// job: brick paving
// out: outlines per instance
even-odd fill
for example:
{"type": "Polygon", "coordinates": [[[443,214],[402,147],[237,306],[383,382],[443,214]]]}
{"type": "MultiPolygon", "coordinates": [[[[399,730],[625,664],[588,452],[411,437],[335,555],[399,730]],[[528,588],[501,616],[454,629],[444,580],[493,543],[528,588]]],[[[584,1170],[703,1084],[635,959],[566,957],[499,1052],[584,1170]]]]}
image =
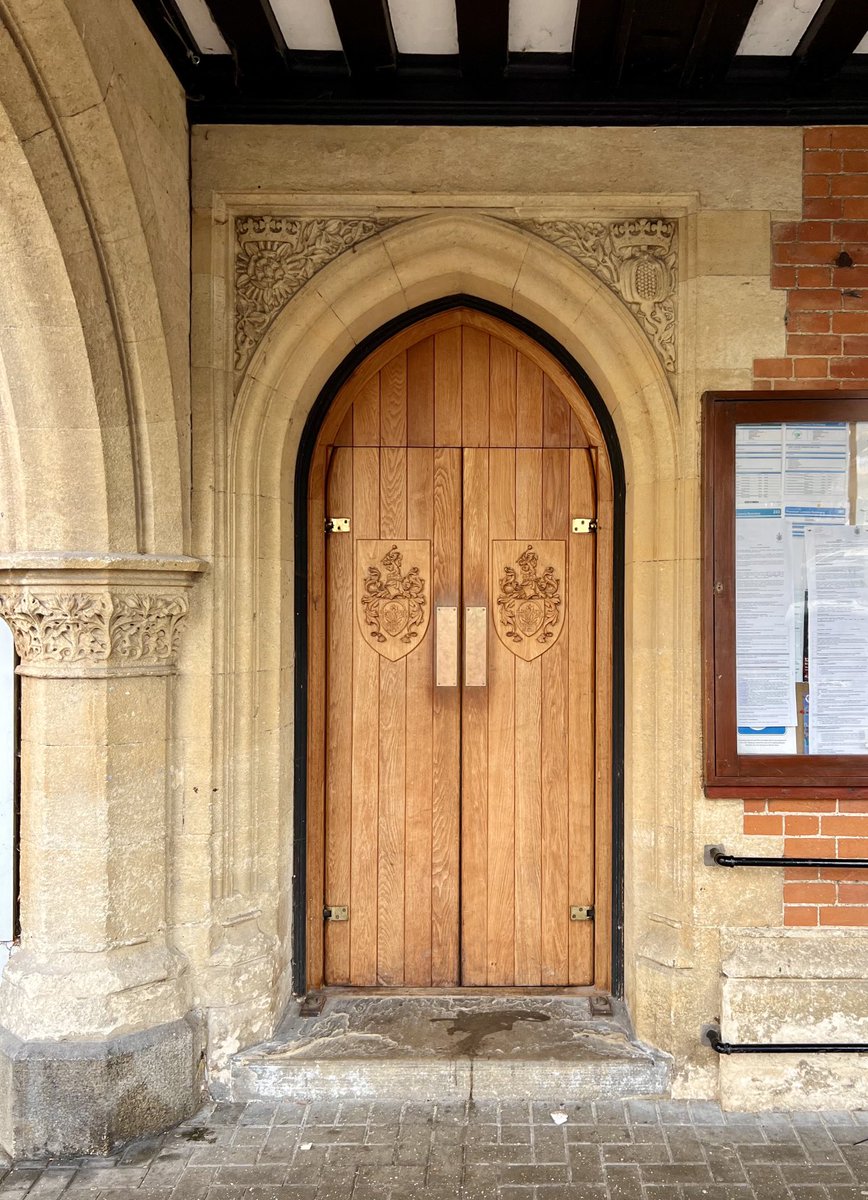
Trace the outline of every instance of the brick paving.
{"type": "Polygon", "coordinates": [[[197,1116],[164,1136],[131,1144],[110,1158],[46,1164],[19,1163],[0,1181],[0,1196],[41,1200],[298,1200],[666,1200],[861,1200],[868,1195],[868,1112],[726,1114],[710,1102],[638,1101],[560,1106],[535,1102],[405,1105],[365,1102],[208,1104],[197,1116]],[[554,1124],[552,1111],[566,1112],[567,1122],[554,1124]]]}

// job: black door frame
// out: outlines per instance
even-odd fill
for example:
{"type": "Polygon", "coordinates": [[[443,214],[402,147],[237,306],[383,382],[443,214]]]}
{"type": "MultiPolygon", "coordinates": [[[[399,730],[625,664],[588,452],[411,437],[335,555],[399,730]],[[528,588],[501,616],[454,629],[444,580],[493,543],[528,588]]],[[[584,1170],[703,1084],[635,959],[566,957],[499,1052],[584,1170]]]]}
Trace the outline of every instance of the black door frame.
{"type": "Polygon", "coordinates": [[[350,375],[373,351],[396,334],[432,315],[462,307],[488,314],[529,335],[562,365],[587,397],[603,435],[611,464],[614,500],[613,563],[612,766],[612,993],[623,996],[624,974],[624,668],[625,478],[623,458],[612,418],[598,390],[582,367],[553,337],[532,322],[495,303],[465,294],[453,294],[418,306],[383,325],[358,344],[331,375],[311,409],[302,432],[296,462],[294,489],[294,606],[295,658],[294,663],[293,866],[292,993],[303,995],[307,985],[307,938],[306,885],[307,863],[308,597],[308,497],[310,468],[319,431],[335,397],[350,375]]]}

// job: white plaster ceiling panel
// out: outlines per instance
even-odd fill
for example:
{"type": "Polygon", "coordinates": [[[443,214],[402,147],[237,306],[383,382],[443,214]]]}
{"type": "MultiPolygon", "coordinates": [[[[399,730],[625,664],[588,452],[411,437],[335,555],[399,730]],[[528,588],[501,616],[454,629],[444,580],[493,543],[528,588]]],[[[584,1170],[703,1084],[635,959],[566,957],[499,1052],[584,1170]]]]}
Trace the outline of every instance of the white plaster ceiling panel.
{"type": "MultiPolygon", "coordinates": [[[[737,53],[743,55],[787,56],[793,53],[812,18],[820,6],[821,0],[759,0],[746,29],[737,53]]],[[[851,0],[853,4],[862,0],[851,0]]]]}
{"type": "Polygon", "coordinates": [[[229,54],[229,49],[213,18],[205,0],[178,0],[178,6],[190,32],[202,54],[229,54]]]}
{"type": "Polygon", "coordinates": [[[398,52],[412,54],[458,54],[457,20],[454,0],[389,0],[389,8],[398,52]]]}
{"type": "Polygon", "coordinates": [[[342,47],[330,5],[328,0],[269,0],[287,46],[294,50],[340,51],[342,47]]]}
{"type": "Polygon", "coordinates": [[[536,52],[563,53],[571,51],[576,17],[576,0],[510,0],[509,11],[509,50],[517,52],[527,51],[536,52]]]}
{"type": "Polygon", "coordinates": [[[860,42],[855,49],[854,53],[859,54],[868,54],[868,32],[860,42]]]}

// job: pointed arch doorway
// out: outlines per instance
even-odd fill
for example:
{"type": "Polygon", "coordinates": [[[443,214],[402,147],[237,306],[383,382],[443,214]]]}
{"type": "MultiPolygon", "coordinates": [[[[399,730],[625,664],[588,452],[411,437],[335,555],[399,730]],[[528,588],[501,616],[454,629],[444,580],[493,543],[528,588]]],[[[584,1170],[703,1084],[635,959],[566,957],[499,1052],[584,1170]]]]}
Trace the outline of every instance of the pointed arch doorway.
{"type": "Polygon", "coordinates": [[[306,987],[431,988],[482,987],[612,987],[613,912],[613,728],[613,553],[616,543],[616,490],[609,447],[597,413],[572,373],[530,333],[492,313],[460,303],[414,322],[372,349],[333,393],[313,444],[307,481],[308,655],[306,790],[306,987]]]}

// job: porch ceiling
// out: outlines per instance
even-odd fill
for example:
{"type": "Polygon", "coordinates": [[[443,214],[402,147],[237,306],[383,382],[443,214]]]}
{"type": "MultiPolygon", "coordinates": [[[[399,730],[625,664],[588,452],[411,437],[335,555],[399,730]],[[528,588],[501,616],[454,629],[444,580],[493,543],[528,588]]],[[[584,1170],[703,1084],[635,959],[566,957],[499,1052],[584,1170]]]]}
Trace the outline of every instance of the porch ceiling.
{"type": "Polygon", "coordinates": [[[868,5],[855,0],[643,0],[133,0],[187,90],[190,118],[193,123],[476,124],[790,124],[868,121],[868,5]]]}

